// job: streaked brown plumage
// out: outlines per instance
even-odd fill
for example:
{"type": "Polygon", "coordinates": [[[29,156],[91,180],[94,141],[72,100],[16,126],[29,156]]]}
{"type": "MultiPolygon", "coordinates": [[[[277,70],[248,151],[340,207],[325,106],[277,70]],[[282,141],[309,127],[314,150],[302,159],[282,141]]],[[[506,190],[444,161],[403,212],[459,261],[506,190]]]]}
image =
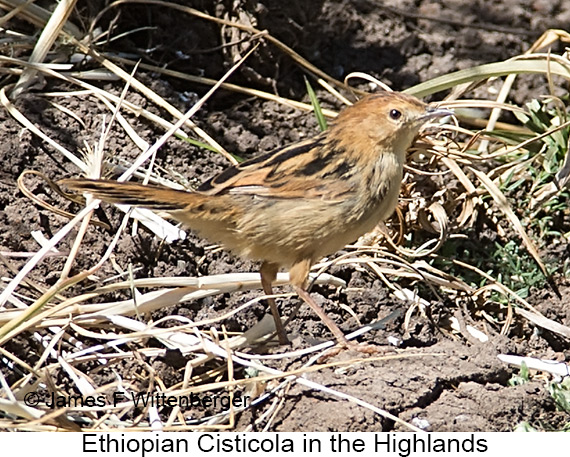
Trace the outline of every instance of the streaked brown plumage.
{"type": "MultiPolygon", "coordinates": [[[[70,179],[62,181],[67,187],[92,194],[105,201],[144,207],[169,212],[174,218],[204,237],[246,258],[262,261],[260,272],[265,293],[272,294],[271,285],[280,266],[289,269],[291,283],[297,292],[320,316],[343,347],[348,344],[342,332],[314,301],[306,290],[309,268],[319,259],[338,250],[374,228],[377,223],[389,217],[397,204],[406,152],[422,125],[432,118],[451,114],[447,110],[432,108],[415,98],[404,94],[387,92],[368,96],[342,111],[326,131],[312,138],[273,151],[230,168],[204,183],[194,192],[176,191],[168,188],[104,180],[70,179]]],[[[281,344],[287,341],[274,301],[269,300],[281,344]]]]}

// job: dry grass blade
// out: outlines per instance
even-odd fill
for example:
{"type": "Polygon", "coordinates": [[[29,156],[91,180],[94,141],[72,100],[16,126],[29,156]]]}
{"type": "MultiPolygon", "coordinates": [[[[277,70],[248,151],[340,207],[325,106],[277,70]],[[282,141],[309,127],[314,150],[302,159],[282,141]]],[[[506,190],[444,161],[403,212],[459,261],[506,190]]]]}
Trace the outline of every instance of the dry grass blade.
{"type": "MultiPolygon", "coordinates": [[[[60,292],[74,284],[86,278],[99,268],[102,263],[106,260],[114,248],[118,237],[115,237],[110,244],[108,249],[99,264],[90,270],[82,272],[71,278],[60,281],[51,287],[37,300],[22,313],[4,324],[0,329],[0,345],[4,343],[11,338],[30,327],[34,324],[33,318],[40,321],[44,315],[38,313],[60,292]]],[[[61,229],[58,233],[35,254],[9,283],[0,296],[0,308],[2,308],[14,291],[30,271],[44,258],[46,254],[58,244],[70,231],[74,226],[82,222],[85,217],[89,217],[96,206],[96,202],[91,202],[73,219],[61,229]]],[[[53,311],[48,310],[48,315],[53,311]]],[[[124,223],[128,220],[125,218],[124,223]]]]}
{"type": "MultiPolygon", "coordinates": [[[[121,5],[128,4],[138,4],[155,5],[180,11],[184,13],[223,25],[233,27],[250,33],[255,36],[263,37],[274,45],[286,54],[298,64],[317,77],[322,79],[340,88],[346,88],[346,85],[325,73],[305,59],[291,48],[279,40],[267,33],[259,30],[254,27],[236,22],[215,17],[191,7],[159,0],[119,0],[112,3],[100,12],[98,18],[102,17],[108,11],[121,5]]],[[[97,24],[97,18],[92,25],[97,24]]]]}
{"type": "Polygon", "coordinates": [[[461,213],[457,219],[458,226],[463,226],[467,225],[469,221],[473,221],[476,217],[476,204],[479,197],[477,197],[477,192],[476,188],[471,181],[459,166],[456,161],[446,157],[442,157],[442,162],[450,169],[466,190],[466,194],[464,198],[465,203],[464,204],[461,213]]]}
{"type": "MultiPolygon", "coordinates": [[[[92,203],[91,205],[87,206],[71,221],[55,235],[49,242],[36,253],[10,282],[5,288],[0,295],[0,309],[4,306],[10,296],[29,272],[44,258],[47,253],[57,245],[59,241],[65,237],[76,224],[95,208],[96,205],[92,203]]],[[[5,326],[0,329],[0,338],[5,335],[6,330],[5,326]]],[[[34,310],[28,311],[33,315],[34,310]]]]}
{"type": "MultiPolygon", "coordinates": [[[[77,0],[60,0],[57,5],[54,11],[42,32],[29,59],[29,63],[39,63],[43,62],[48,52],[57,38],[74,7],[77,0]]],[[[36,73],[33,69],[29,68],[22,73],[11,94],[14,99],[21,93],[32,83],[36,73]]]]}
{"type": "MultiPolygon", "coordinates": [[[[549,46],[558,40],[565,41],[570,41],[570,35],[566,32],[549,30],[542,35],[525,54],[528,55],[534,53],[543,48],[549,46]]],[[[509,74],[505,80],[497,97],[497,102],[504,103],[516,78],[517,74],[509,74]]],[[[494,108],[490,116],[486,128],[488,130],[493,130],[495,127],[501,113],[500,108],[494,108]]],[[[480,144],[479,151],[486,151],[488,146],[488,141],[484,141],[480,144]]]]}
{"type": "MultiPolygon", "coordinates": [[[[256,273],[236,273],[199,278],[165,278],[164,283],[159,279],[144,279],[110,285],[102,288],[98,291],[75,296],[45,311],[27,322],[28,326],[35,326],[46,327],[67,325],[70,317],[74,317],[86,325],[94,325],[118,315],[129,316],[148,312],[206,297],[220,294],[261,288],[260,276],[256,273]],[[128,289],[133,286],[138,287],[166,286],[179,286],[174,289],[162,289],[138,295],[136,299],[130,299],[118,302],[100,303],[89,305],[79,305],[85,301],[92,300],[107,292],[122,289],[128,289]]],[[[28,308],[22,310],[0,310],[0,323],[8,323],[25,318],[29,312],[28,308]]],[[[321,274],[314,279],[315,284],[327,284],[344,285],[343,281],[326,274],[321,274]]],[[[276,281],[276,285],[283,285],[289,282],[288,274],[280,273],[276,281]]],[[[246,304],[222,316],[219,320],[226,318],[240,311],[241,308],[249,306],[246,304]]],[[[216,320],[205,322],[210,324],[216,320]]]]}
{"type": "Polygon", "coordinates": [[[538,326],[570,339],[570,327],[563,325],[552,320],[547,318],[541,314],[523,309],[517,308],[515,310],[516,313],[521,315],[538,326]]]}
{"type": "Polygon", "coordinates": [[[0,27],[4,27],[6,23],[12,19],[12,18],[17,16],[21,14],[24,10],[35,2],[35,0],[28,0],[24,2],[16,1],[12,2],[6,1],[8,2],[0,1],[0,8],[6,9],[8,3],[13,3],[18,5],[12,8],[8,13],[0,18],[0,27]]]}
{"type": "MultiPolygon", "coordinates": [[[[260,98],[261,99],[274,101],[283,105],[293,107],[305,111],[311,111],[312,107],[310,103],[306,103],[276,95],[272,93],[253,88],[241,86],[231,83],[225,82],[220,85],[220,88],[233,92],[260,98]]],[[[139,63],[139,68],[149,70],[167,76],[202,85],[212,86],[218,83],[218,81],[210,78],[192,75],[166,68],[159,67],[145,63],[139,63]]],[[[104,56],[111,61],[133,66],[138,63],[134,61],[120,56],[104,56]]],[[[337,112],[329,109],[322,108],[323,113],[326,117],[333,118],[337,116],[337,112]]],[[[343,103],[350,104],[348,100],[341,95],[339,98],[343,103]]]]}
{"type": "MultiPolygon", "coordinates": [[[[34,5],[35,0],[0,0],[0,7],[5,9],[10,12],[10,16],[14,13],[22,17],[31,23],[43,29],[54,13],[35,4],[34,5]]],[[[78,38],[82,37],[83,35],[80,29],[70,22],[64,22],[62,28],[65,33],[78,38]]]]}
{"type": "Polygon", "coordinates": [[[525,357],[503,354],[499,354],[498,357],[503,362],[520,367],[524,364],[530,369],[542,371],[550,373],[560,377],[566,377],[570,376],[570,368],[568,364],[563,362],[559,362],[552,360],[543,360],[532,357],[525,357]]]}
{"type": "MultiPolygon", "coordinates": [[[[201,137],[207,143],[216,150],[222,154],[232,163],[237,163],[234,157],[230,154],[218,143],[202,129],[190,120],[191,116],[186,116],[172,105],[146,86],[136,79],[132,78],[129,74],[107,59],[102,56],[92,48],[76,40],[75,45],[79,48],[86,54],[92,57],[115,74],[125,81],[129,81],[133,88],[139,91],[159,106],[168,111],[171,115],[177,119],[183,119],[183,122],[176,122],[177,129],[185,124],[191,127],[197,135],[201,137]]],[[[244,58],[225,74],[209,93],[211,94],[220,84],[224,82],[227,78],[245,59],[244,58]]],[[[246,56],[250,55],[253,50],[249,51],[246,56]]]]}
{"type": "Polygon", "coordinates": [[[530,204],[531,209],[536,209],[542,204],[560,193],[564,189],[570,187],[570,139],[569,139],[565,156],[564,161],[561,167],[557,172],[552,182],[549,183],[533,195],[530,204]]]}
{"type": "Polygon", "coordinates": [[[81,170],[85,172],[85,163],[78,158],[75,154],[60,145],[46,135],[34,125],[21,113],[17,110],[7,96],[5,92],[6,87],[2,87],[0,90],[0,102],[13,117],[49,144],[57,150],[81,170]]]}
{"type": "Polygon", "coordinates": [[[449,218],[443,206],[437,202],[433,202],[427,209],[426,211],[420,211],[418,220],[424,229],[428,229],[430,231],[436,231],[438,234],[438,238],[435,243],[431,240],[418,247],[414,252],[407,252],[408,256],[417,257],[427,256],[438,251],[449,236],[449,218]],[[434,224],[428,220],[427,212],[431,213],[436,223],[434,224]]]}
{"type": "Polygon", "coordinates": [[[527,234],[522,224],[519,219],[513,211],[508,201],[502,192],[486,174],[470,167],[470,171],[474,173],[485,187],[493,198],[500,210],[507,216],[516,232],[520,235],[527,250],[532,256],[543,273],[545,277],[549,277],[550,275],[541,259],[539,254],[533,242],[527,234]]]}
{"type": "MultiPolygon", "coordinates": [[[[77,95],[93,94],[100,99],[112,110],[114,105],[120,101],[119,97],[90,84],[72,77],[64,75],[61,71],[55,71],[59,67],[53,64],[47,65],[28,64],[22,61],[4,56],[0,56],[0,62],[4,62],[8,64],[35,68],[36,70],[52,77],[60,79],[84,88],[88,91],[77,95]]],[[[20,113],[15,108],[4,94],[3,103],[9,111],[16,119],[59,151],[83,171],[84,165],[82,161],[72,153],[59,145],[54,141],[43,133],[20,113]]],[[[161,118],[148,110],[124,100],[122,107],[134,114],[146,118],[167,130],[172,128],[173,124],[161,118]]],[[[144,150],[148,149],[148,144],[141,142],[138,135],[133,135],[138,146],[142,148],[144,145],[144,150]]],[[[180,137],[188,140],[189,136],[178,128],[175,134],[180,137]]],[[[123,125],[123,121],[122,116],[118,115],[119,122],[123,125]]],[[[60,95],[67,96],[74,94],[71,92],[60,95]]],[[[63,67],[67,68],[67,64],[63,67]]],[[[129,131],[129,127],[125,128],[129,131]]]]}
{"type": "MultiPolygon", "coordinates": [[[[155,154],[155,153],[166,141],[175,132],[194,115],[202,106],[216,91],[223,82],[253,53],[257,46],[254,46],[236,63],[232,66],[216,84],[185,114],[180,113],[181,116],[177,122],[151,147],[134,162],[129,169],[122,174],[117,180],[120,181],[124,181],[131,177],[133,173],[151,157],[155,154]]],[[[232,162],[237,164],[237,161],[230,155],[232,162]]],[[[121,69],[121,74],[125,73],[121,69]]]]}

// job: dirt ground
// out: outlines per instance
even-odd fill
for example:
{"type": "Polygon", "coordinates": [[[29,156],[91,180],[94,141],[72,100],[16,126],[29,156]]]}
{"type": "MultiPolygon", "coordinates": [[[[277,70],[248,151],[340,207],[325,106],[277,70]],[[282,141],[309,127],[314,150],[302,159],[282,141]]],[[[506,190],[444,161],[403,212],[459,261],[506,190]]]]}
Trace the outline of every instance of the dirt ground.
{"type": "MultiPolygon", "coordinates": [[[[400,315],[363,339],[385,346],[388,354],[400,356],[308,373],[306,378],[349,394],[410,422],[434,431],[510,431],[523,420],[542,430],[557,429],[569,421],[566,414],[558,411],[541,378],[513,387],[507,383],[517,370],[499,361],[496,355],[505,353],[569,361],[569,342],[523,322],[507,337],[491,326],[484,327],[490,338],[487,343],[469,341],[440,330],[438,325],[455,315],[469,320],[469,312],[446,298],[431,300],[431,318],[415,313],[406,331],[403,325],[408,306],[395,299],[373,273],[355,265],[335,266],[328,272],[347,281],[346,289],[319,285],[311,293],[346,333],[358,326],[341,305],[349,306],[363,324],[401,310],[400,315]],[[397,350],[387,345],[388,336],[402,341],[397,350]]],[[[234,19],[256,18],[258,29],[266,29],[330,76],[340,79],[353,70],[371,73],[398,91],[441,74],[521,54],[548,28],[566,28],[570,21],[570,3],[560,0],[501,0],[327,1],[274,0],[209,2],[196,0],[186,4],[234,19]],[[243,6],[240,11],[230,8],[235,3],[243,6]]],[[[115,35],[144,26],[151,26],[101,48],[134,54],[146,62],[185,72],[219,79],[235,57],[220,47],[220,26],[159,7],[127,5],[120,8],[115,35]]],[[[0,114],[0,250],[4,252],[33,252],[38,249],[30,230],[41,230],[48,239],[67,221],[33,204],[17,189],[16,180],[25,169],[39,170],[53,180],[80,174],[65,159],[2,110],[0,114]]],[[[193,119],[232,154],[245,159],[319,132],[314,115],[255,98],[219,91],[193,119]]],[[[240,260],[191,235],[186,240],[163,245],[142,229],[132,238],[129,231],[119,241],[114,260],[125,268],[131,262],[139,277],[190,276],[257,270],[257,265],[240,260]]],[[[281,406],[267,426],[274,431],[381,431],[404,430],[401,426],[357,405],[297,384],[283,394],[281,406]]],[[[92,98],[71,97],[61,102],[85,122],[84,126],[51,104],[49,99],[31,91],[15,100],[16,106],[46,133],[74,152],[98,141],[106,108],[92,98]]],[[[231,81],[277,93],[285,97],[308,101],[302,70],[272,44],[265,42],[231,81]]],[[[172,139],[158,153],[157,164],[193,186],[227,167],[229,162],[218,154],[172,139]]],[[[139,69],[138,78],[183,112],[208,88],[159,75],[139,69]]],[[[152,316],[155,320],[170,313],[196,319],[215,316],[256,296],[260,292],[246,292],[205,299],[178,309],[163,309],[152,316]]],[[[570,326],[570,287],[559,277],[560,299],[548,289],[532,289],[529,301],[553,320],[570,326]]],[[[295,349],[330,336],[326,328],[305,305],[288,327],[295,349]]],[[[101,228],[89,230],[85,244],[91,250],[81,255],[75,271],[91,266],[106,249],[110,233],[101,228]]],[[[48,288],[56,279],[66,259],[54,256],[33,272],[29,280],[48,288]]],[[[542,79],[521,77],[511,99],[520,104],[547,92],[542,79]]],[[[138,151],[121,128],[114,128],[106,148],[119,158],[132,159],[138,151]]],[[[229,331],[245,331],[266,312],[263,302],[225,321],[229,331]]],[[[25,333],[4,347],[33,364],[41,351],[25,333]]],[[[237,416],[236,430],[263,428],[258,419],[274,400],[270,399],[237,416]]],[[[181,382],[182,370],[178,364],[159,358],[146,361],[169,383],[181,382]]],[[[131,118],[132,125],[146,141],[153,143],[163,132],[141,119],[131,118]]],[[[10,258],[0,265],[1,278],[10,277],[24,264],[24,259],[10,258]]],[[[41,181],[28,180],[37,196],[61,204],[41,181]]],[[[116,228],[121,215],[106,204],[97,214],[116,228]]],[[[340,109],[340,104],[325,91],[317,91],[324,107],[340,109]]],[[[125,375],[140,370],[135,360],[113,367],[125,375]]],[[[93,377],[97,384],[109,383],[115,373],[99,370],[93,377]]],[[[161,113],[133,90],[126,98],[161,113]]],[[[122,82],[96,82],[111,92],[120,94],[122,82]]],[[[52,79],[42,91],[69,90],[64,84],[52,79]]],[[[289,298],[278,301],[286,316],[298,300],[289,298]]],[[[302,359],[273,365],[281,370],[299,367],[302,359]]],[[[12,383],[19,376],[2,365],[1,370],[12,383]]],[[[546,255],[569,256],[567,245],[546,255]]],[[[108,264],[97,274],[102,277],[116,273],[108,264]]],[[[101,26],[107,25],[114,13],[102,17],[101,26]]],[[[341,354],[332,360],[340,361],[355,354],[341,354]]],[[[94,17],[94,11],[82,10],[83,17],[94,17]]],[[[67,204],[75,212],[80,207],[67,204]]]]}

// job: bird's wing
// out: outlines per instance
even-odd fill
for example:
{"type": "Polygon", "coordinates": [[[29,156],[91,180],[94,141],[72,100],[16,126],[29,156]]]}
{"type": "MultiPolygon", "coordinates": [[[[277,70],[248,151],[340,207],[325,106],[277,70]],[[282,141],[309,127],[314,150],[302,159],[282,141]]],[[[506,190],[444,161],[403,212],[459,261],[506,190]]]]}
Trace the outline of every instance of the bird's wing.
{"type": "Polygon", "coordinates": [[[324,133],[313,138],[278,149],[230,168],[202,184],[197,191],[209,195],[231,194],[236,195],[251,195],[287,199],[299,198],[333,200],[337,200],[347,193],[352,191],[351,178],[354,172],[354,164],[350,163],[334,141],[330,141],[324,133]]]}

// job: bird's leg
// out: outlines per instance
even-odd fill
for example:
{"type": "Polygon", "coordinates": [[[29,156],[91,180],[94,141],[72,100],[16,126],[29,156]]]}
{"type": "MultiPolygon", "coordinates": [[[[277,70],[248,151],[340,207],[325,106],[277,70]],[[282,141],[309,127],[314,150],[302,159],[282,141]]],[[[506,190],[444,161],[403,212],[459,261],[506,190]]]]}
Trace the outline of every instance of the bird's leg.
{"type": "Polygon", "coordinates": [[[306,290],[297,286],[293,286],[296,292],[313,310],[320,318],[331,331],[335,337],[339,345],[343,347],[348,347],[352,345],[346,338],[344,334],[340,329],[334,322],[325,312],[314,300],[306,290]]]}
{"type": "Polygon", "coordinates": [[[359,352],[370,354],[379,353],[379,347],[365,343],[361,344],[347,340],[344,334],[334,322],[314,300],[310,295],[306,289],[306,285],[310,268],[313,262],[309,259],[306,259],[293,265],[290,270],[290,280],[296,292],[314,311],[331,331],[339,344],[339,348],[333,348],[332,351],[321,359],[323,361],[339,352],[344,348],[353,349],[359,352]]]}
{"type": "MultiPolygon", "coordinates": [[[[264,292],[267,295],[273,295],[272,284],[276,278],[278,270],[278,265],[272,263],[264,262],[260,269],[261,281],[264,292]]],[[[284,327],[274,298],[268,296],[267,300],[274,319],[277,336],[280,344],[283,345],[290,344],[284,327]]]]}
{"type": "Polygon", "coordinates": [[[320,318],[331,331],[337,340],[340,346],[345,347],[353,346],[346,338],[341,330],[325,312],[314,300],[306,290],[306,286],[309,270],[312,263],[311,259],[305,259],[293,265],[290,270],[290,281],[299,297],[307,303],[320,318]]]}

